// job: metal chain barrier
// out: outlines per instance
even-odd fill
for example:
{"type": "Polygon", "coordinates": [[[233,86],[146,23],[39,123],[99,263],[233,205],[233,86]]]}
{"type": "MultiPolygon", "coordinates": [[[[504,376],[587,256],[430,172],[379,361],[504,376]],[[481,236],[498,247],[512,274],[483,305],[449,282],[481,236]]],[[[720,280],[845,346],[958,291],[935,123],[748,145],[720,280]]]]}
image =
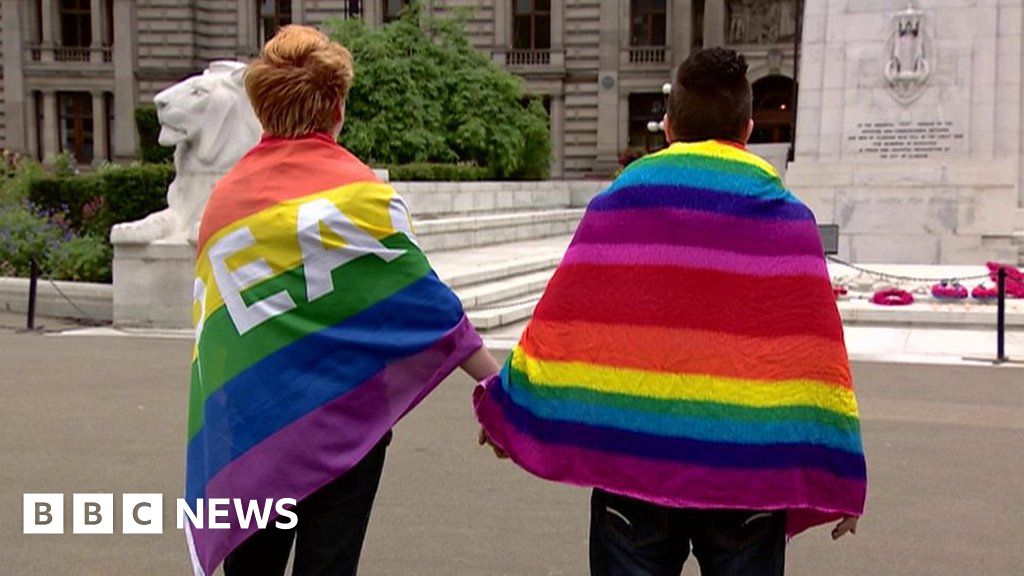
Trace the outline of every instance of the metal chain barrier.
{"type": "Polygon", "coordinates": [[[842,265],[862,273],[884,280],[893,280],[909,282],[956,282],[978,280],[988,280],[991,278],[990,274],[977,275],[973,276],[946,277],[918,277],[886,273],[868,269],[851,263],[833,256],[825,256],[830,261],[842,265]]]}
{"type": "Polygon", "coordinates": [[[37,305],[37,283],[40,278],[48,282],[58,295],[80,314],[81,314],[88,323],[100,323],[100,321],[88,312],[65,293],[50,275],[43,273],[39,266],[37,261],[33,258],[30,262],[30,271],[29,298],[26,322],[26,329],[32,331],[36,329],[35,325],[35,321],[37,305]]]}

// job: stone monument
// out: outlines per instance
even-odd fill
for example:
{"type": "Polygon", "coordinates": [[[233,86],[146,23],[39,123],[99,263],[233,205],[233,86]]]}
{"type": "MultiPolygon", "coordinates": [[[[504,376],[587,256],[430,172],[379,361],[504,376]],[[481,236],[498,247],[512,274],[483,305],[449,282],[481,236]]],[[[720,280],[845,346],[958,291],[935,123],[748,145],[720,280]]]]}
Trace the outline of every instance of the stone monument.
{"type": "Polygon", "coordinates": [[[154,99],[161,127],[159,144],[175,147],[174,160],[176,175],[168,190],[168,208],[138,221],[116,225],[111,232],[111,241],[114,246],[113,278],[114,282],[114,322],[119,325],[185,327],[191,324],[196,243],[201,216],[214,185],[259,140],[261,128],[248,100],[243,83],[244,64],[231,61],[215,61],[201,74],[181,82],[159,93],[154,99]]]}
{"type": "MultiPolygon", "coordinates": [[[[840,224],[840,257],[861,262],[981,264],[988,260],[1020,263],[1022,222],[1021,159],[1024,150],[1022,118],[1022,0],[961,1],[923,0],[908,5],[905,0],[806,0],[801,45],[795,158],[786,172],[786,183],[813,208],[820,222],[840,224]]],[[[736,23],[736,34],[747,34],[747,24],[736,23]]]]}

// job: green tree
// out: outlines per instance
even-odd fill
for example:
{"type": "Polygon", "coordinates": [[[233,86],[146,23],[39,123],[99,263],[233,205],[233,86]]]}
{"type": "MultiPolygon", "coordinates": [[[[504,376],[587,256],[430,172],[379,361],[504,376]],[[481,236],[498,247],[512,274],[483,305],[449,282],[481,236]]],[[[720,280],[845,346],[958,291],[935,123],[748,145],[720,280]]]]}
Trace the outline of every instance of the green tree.
{"type": "Polygon", "coordinates": [[[546,177],[551,151],[547,114],[539,100],[528,95],[521,79],[501,69],[471,46],[466,36],[463,17],[428,17],[416,2],[406,9],[399,21],[371,30],[359,19],[329,21],[328,34],[351,50],[357,73],[347,101],[346,122],[340,141],[358,157],[377,165],[431,162],[471,164],[487,168],[496,179],[537,179],[546,177]]]}

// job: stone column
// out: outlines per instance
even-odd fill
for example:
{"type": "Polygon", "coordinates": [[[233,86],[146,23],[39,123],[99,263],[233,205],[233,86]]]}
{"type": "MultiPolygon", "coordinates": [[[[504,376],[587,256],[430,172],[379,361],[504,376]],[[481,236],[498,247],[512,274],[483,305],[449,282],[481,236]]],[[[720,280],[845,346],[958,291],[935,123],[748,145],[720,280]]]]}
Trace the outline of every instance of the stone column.
{"type": "Polygon", "coordinates": [[[103,91],[92,92],[93,139],[93,148],[94,154],[93,165],[98,166],[109,159],[107,127],[107,111],[105,103],[105,95],[103,91]]]}
{"type": "Polygon", "coordinates": [[[239,1],[237,5],[237,19],[238,25],[236,29],[236,35],[237,43],[236,54],[239,59],[244,61],[250,57],[253,50],[256,46],[255,34],[256,36],[255,11],[254,2],[239,1]]]}
{"type": "Polygon", "coordinates": [[[367,25],[371,27],[378,27],[382,25],[383,21],[383,15],[381,1],[379,0],[364,0],[363,5],[363,18],[367,25]]]}
{"type": "Polygon", "coordinates": [[[726,0],[706,0],[705,5],[703,28],[703,33],[704,47],[710,47],[723,46],[725,43],[726,9],[726,0]]]}
{"type": "Polygon", "coordinates": [[[43,162],[49,164],[53,162],[60,151],[57,100],[56,93],[51,90],[43,91],[42,137],[43,162]]]}
{"type": "Polygon", "coordinates": [[[601,173],[612,173],[617,165],[619,149],[619,82],[618,75],[621,49],[620,34],[621,23],[618,2],[602,2],[600,12],[598,89],[598,122],[597,145],[594,171],[601,173]]]}
{"type": "Polygon", "coordinates": [[[550,130],[552,141],[552,151],[553,155],[550,173],[551,178],[560,178],[564,177],[564,157],[565,115],[565,99],[564,94],[560,93],[551,95],[550,108],[550,130]]]}
{"type": "MultiPolygon", "coordinates": [[[[102,48],[103,40],[103,25],[104,17],[103,10],[104,2],[101,0],[90,0],[90,7],[91,41],[90,62],[95,63],[103,63],[103,57],[102,48]]],[[[44,0],[44,4],[49,3],[44,0]]]]}
{"type": "MultiPolygon", "coordinates": [[[[38,120],[38,111],[34,94],[31,92],[25,95],[24,108],[25,112],[24,123],[24,127],[25,145],[23,150],[18,150],[10,146],[7,147],[22,152],[26,155],[30,155],[33,159],[37,158],[37,154],[41,157],[41,144],[38,140],[37,126],[38,120]]],[[[10,142],[10,122],[8,119],[8,142],[10,142]]]]}
{"type": "MultiPolygon", "coordinates": [[[[41,8],[41,12],[39,16],[41,20],[41,34],[40,45],[42,49],[41,56],[41,60],[45,62],[50,62],[54,61],[54,55],[53,51],[55,43],[54,40],[54,6],[55,0],[45,0],[40,2],[41,8]]],[[[3,3],[10,5],[7,1],[3,3]]]]}
{"type": "Polygon", "coordinates": [[[676,67],[688,57],[693,43],[692,14],[692,0],[673,0],[671,4],[671,21],[669,25],[669,42],[672,52],[672,62],[676,67]]]}
{"type": "Polygon", "coordinates": [[[509,35],[511,19],[511,2],[501,0],[497,0],[494,4],[494,31],[493,48],[491,52],[491,58],[499,65],[504,66],[507,61],[506,54],[511,45],[509,35]]]}
{"type": "Polygon", "coordinates": [[[551,13],[550,17],[551,21],[551,45],[552,65],[564,66],[564,8],[565,2],[556,2],[551,2],[551,13]]]}
{"type": "Polygon", "coordinates": [[[114,148],[112,155],[115,161],[129,161],[137,158],[138,154],[137,135],[134,120],[134,110],[138,103],[137,86],[135,81],[134,72],[137,67],[135,0],[114,0],[113,9],[113,37],[119,40],[113,45],[114,83],[114,94],[113,103],[114,109],[113,138],[114,148]]]}
{"type": "Polygon", "coordinates": [[[24,81],[22,65],[25,42],[22,31],[28,28],[18,25],[18,23],[24,24],[27,4],[24,0],[4,0],[0,5],[3,23],[2,34],[4,50],[2,55],[4,94],[4,107],[6,123],[6,140],[4,145],[11,150],[22,153],[29,152],[25,141],[27,129],[31,124],[27,122],[24,81]]]}
{"type": "MultiPolygon", "coordinates": [[[[1024,54],[1020,58],[1020,75],[1018,79],[1020,112],[1018,118],[1019,149],[1018,160],[1018,185],[1017,189],[1018,199],[1018,207],[1024,212],[1024,54]]],[[[1020,31],[1022,40],[1024,43],[1024,22],[1022,22],[1020,31]]],[[[1024,223],[1020,226],[1024,229],[1024,223]]]]}

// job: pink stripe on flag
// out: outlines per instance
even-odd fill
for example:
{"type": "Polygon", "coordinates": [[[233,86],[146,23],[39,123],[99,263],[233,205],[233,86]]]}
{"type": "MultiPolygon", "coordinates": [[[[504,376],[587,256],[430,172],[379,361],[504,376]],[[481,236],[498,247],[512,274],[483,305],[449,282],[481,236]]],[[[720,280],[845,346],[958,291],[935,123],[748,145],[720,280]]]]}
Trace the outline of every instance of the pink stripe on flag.
{"type": "MultiPolygon", "coordinates": [[[[316,409],[246,452],[215,475],[206,486],[205,498],[236,498],[244,501],[289,498],[301,500],[355,466],[403,416],[420,402],[445,378],[481,346],[483,342],[465,315],[460,323],[432,346],[414,355],[395,362],[351,391],[316,409]]],[[[245,529],[239,527],[236,518],[231,514],[231,530],[193,529],[193,536],[197,555],[206,573],[210,575],[229,553],[258,528],[252,525],[245,529]]]]}
{"type": "Polygon", "coordinates": [[[568,250],[562,262],[569,264],[641,265],[654,266],[673,266],[720,271],[730,273],[763,276],[807,276],[829,278],[824,258],[816,256],[791,256],[779,257],[767,255],[751,255],[715,249],[690,246],[676,246],[664,244],[599,244],[574,243],[568,250]]]}
{"type": "MultiPolygon", "coordinates": [[[[787,533],[790,537],[809,528],[849,515],[861,515],[864,502],[850,501],[849,494],[864,494],[863,483],[838,477],[826,472],[810,469],[751,470],[711,468],[675,462],[652,460],[564,445],[546,444],[515,429],[503,416],[501,407],[479,386],[475,392],[476,414],[493,442],[504,450],[521,467],[542,478],[587,487],[597,487],[607,491],[674,508],[777,510],[788,509],[787,533]],[[800,494],[798,498],[786,497],[781,493],[800,494]]],[[[495,378],[487,385],[500,386],[500,381],[495,378]]]]}

